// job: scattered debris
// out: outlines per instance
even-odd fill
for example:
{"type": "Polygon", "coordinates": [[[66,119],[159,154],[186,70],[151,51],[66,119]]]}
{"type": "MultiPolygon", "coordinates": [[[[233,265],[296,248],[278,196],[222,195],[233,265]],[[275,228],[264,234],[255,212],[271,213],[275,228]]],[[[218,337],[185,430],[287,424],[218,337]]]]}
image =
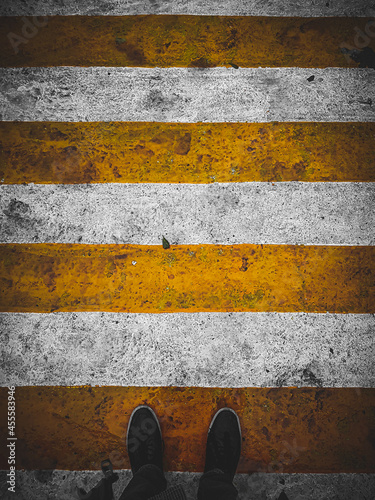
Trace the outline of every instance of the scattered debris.
{"type": "Polygon", "coordinates": [[[239,69],[239,66],[236,64],[231,62],[229,63],[233,68],[238,69],[239,69]]]}
{"type": "Polygon", "coordinates": [[[316,76],[312,75],[308,78],[306,79],[310,82],[314,80],[316,78],[314,77],[316,76]]]}
{"type": "Polygon", "coordinates": [[[248,262],[248,258],[244,257],[242,257],[242,266],[240,267],[240,271],[244,271],[243,272],[247,271],[247,270],[249,266],[248,262]]]}
{"type": "Polygon", "coordinates": [[[162,238],[162,244],[164,249],[168,249],[170,248],[170,244],[164,236],[162,238]]]}

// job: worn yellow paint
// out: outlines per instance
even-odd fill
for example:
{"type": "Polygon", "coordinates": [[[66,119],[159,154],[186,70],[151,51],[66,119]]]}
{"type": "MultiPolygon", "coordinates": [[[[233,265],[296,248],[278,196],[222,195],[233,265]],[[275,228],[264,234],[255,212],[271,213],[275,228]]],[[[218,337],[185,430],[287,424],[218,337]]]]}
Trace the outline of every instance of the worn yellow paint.
{"type": "Polygon", "coordinates": [[[375,247],[259,245],[235,245],[231,246],[205,245],[171,246],[167,251],[161,246],[53,244],[1,244],[0,249],[0,310],[40,312],[67,311],[181,312],[208,311],[293,311],[355,313],[375,313],[374,291],[375,287],[375,247]]]}
{"type": "MultiPolygon", "coordinates": [[[[100,460],[110,457],[115,468],[131,468],[125,446],[126,430],[132,410],[141,403],[151,406],[158,415],[165,443],[164,466],[166,470],[203,471],[207,432],[211,419],[219,408],[229,406],[239,415],[242,432],[242,451],[238,472],[310,472],[314,473],[347,472],[375,472],[375,456],[373,449],[375,426],[375,390],[352,388],[325,389],[320,388],[239,388],[157,387],[16,387],[17,424],[17,469],[60,469],[73,470],[100,469],[100,460]]],[[[6,388],[0,388],[1,404],[5,416],[6,388]]],[[[6,469],[6,455],[2,453],[0,461],[1,468],[6,469]]],[[[6,418],[0,421],[0,428],[5,434],[6,418]]]]}
{"type": "Polygon", "coordinates": [[[100,183],[104,182],[125,183],[186,183],[290,181],[319,182],[325,181],[342,182],[371,182],[375,180],[375,123],[274,122],[270,123],[186,123],[120,122],[68,123],[62,122],[0,122],[0,178],[2,183],[8,184],[29,183],[100,183]]]}
{"type": "MultiPolygon", "coordinates": [[[[237,67],[307,67],[314,68],[359,66],[341,51],[341,45],[352,47],[359,27],[365,29],[368,19],[348,17],[308,18],[286,17],[157,15],[131,16],[49,16],[46,25],[37,29],[28,28],[29,35],[22,43],[24,21],[22,17],[0,17],[0,34],[1,46],[0,65],[7,67],[32,66],[73,66],[208,67],[218,66],[237,67]]],[[[368,37],[369,46],[374,48],[374,37],[368,37]]]]}

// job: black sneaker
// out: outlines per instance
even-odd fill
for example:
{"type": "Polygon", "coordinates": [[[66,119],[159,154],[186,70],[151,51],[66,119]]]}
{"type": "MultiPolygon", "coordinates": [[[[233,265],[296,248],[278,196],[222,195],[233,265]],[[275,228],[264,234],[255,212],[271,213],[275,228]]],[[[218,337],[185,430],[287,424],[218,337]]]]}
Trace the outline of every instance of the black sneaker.
{"type": "Polygon", "coordinates": [[[283,490],[278,498],[278,500],[289,500],[287,496],[283,490]]]}
{"type": "Polygon", "coordinates": [[[204,473],[214,469],[220,469],[225,473],[229,474],[232,480],[235,474],[238,464],[241,452],[241,431],[239,419],[235,411],[229,408],[221,408],[215,415],[210,425],[207,438],[206,459],[204,473]]]}
{"type": "Polygon", "coordinates": [[[133,474],[135,474],[143,465],[150,464],[154,464],[163,470],[163,458],[164,444],[162,439],[161,430],[157,417],[153,410],[147,406],[140,405],[132,413],[128,425],[126,441],[128,453],[133,474]]]}

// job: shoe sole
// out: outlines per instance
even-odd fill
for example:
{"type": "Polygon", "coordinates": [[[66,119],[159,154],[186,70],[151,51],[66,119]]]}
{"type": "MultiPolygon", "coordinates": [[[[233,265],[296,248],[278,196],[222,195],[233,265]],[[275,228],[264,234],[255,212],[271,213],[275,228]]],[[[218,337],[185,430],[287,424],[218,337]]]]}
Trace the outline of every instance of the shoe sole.
{"type": "MultiPolygon", "coordinates": [[[[129,434],[130,427],[132,423],[133,418],[136,411],[142,408],[145,408],[149,410],[153,416],[157,424],[161,437],[162,437],[161,427],[160,426],[158,418],[155,412],[149,406],[145,405],[140,405],[134,409],[130,417],[127,429],[126,440],[126,446],[127,452],[129,452],[128,448],[129,434]]],[[[163,443],[163,438],[162,441],[163,443]]]]}
{"type": "Polygon", "coordinates": [[[214,416],[209,427],[208,432],[209,433],[216,419],[220,413],[224,411],[228,411],[228,410],[233,413],[236,417],[238,425],[241,441],[242,443],[242,435],[240,422],[239,418],[237,414],[233,409],[225,407],[226,408],[222,408],[219,410],[217,412],[214,416]]]}

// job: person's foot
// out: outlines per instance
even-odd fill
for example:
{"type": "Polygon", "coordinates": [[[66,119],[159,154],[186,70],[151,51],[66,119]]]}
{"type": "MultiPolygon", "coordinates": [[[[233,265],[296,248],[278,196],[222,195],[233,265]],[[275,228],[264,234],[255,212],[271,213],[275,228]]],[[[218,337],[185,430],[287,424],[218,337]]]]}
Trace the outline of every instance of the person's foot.
{"type": "Polygon", "coordinates": [[[161,429],[156,415],[152,409],[147,406],[140,405],[133,411],[129,421],[126,440],[127,449],[133,474],[142,466],[148,464],[152,464],[157,466],[163,471],[163,452],[164,444],[162,440],[161,429]]]}
{"type": "Polygon", "coordinates": [[[235,474],[238,464],[241,452],[241,431],[239,419],[235,411],[229,408],[221,408],[215,415],[210,425],[207,439],[205,473],[214,469],[220,469],[225,473],[229,474],[232,480],[235,474]]]}

